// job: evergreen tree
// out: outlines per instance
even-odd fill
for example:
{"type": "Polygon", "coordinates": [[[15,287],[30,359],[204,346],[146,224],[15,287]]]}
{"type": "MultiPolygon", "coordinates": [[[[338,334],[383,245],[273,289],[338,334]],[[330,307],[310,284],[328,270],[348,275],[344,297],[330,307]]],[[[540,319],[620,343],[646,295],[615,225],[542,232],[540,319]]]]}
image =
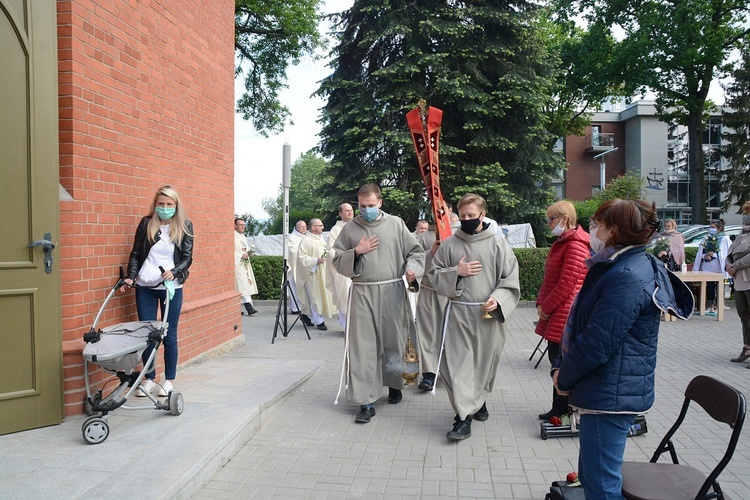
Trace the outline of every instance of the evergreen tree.
{"type": "Polygon", "coordinates": [[[723,152],[724,157],[728,160],[729,168],[723,172],[721,186],[725,196],[722,201],[722,210],[727,212],[734,203],[741,205],[746,201],[750,200],[750,48],[744,51],[741,56],[741,64],[735,71],[733,81],[724,87],[726,98],[725,104],[728,109],[723,115],[724,139],[727,143],[723,152]]]}
{"type": "Polygon", "coordinates": [[[353,7],[333,19],[338,45],[333,49],[332,74],[322,81],[318,94],[328,100],[322,111],[321,153],[331,160],[331,182],[324,186],[336,202],[351,201],[360,185],[376,181],[384,190],[384,210],[402,216],[410,225],[430,211],[404,115],[423,97],[429,105],[443,110],[440,156],[441,186],[445,198],[455,203],[461,195],[474,191],[487,199],[489,216],[508,223],[540,221],[553,193],[542,188],[563,162],[545,147],[550,139],[542,109],[549,99],[552,74],[548,52],[534,24],[537,10],[528,1],[456,1],[355,0],[353,7]]]}

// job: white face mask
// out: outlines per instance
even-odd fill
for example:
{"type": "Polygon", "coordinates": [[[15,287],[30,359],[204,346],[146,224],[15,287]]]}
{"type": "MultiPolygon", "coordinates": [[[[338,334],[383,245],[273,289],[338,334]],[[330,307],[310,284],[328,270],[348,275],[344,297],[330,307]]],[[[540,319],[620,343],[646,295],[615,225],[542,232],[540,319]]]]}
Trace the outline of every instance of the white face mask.
{"type": "Polygon", "coordinates": [[[565,230],[564,220],[563,222],[562,220],[556,227],[552,229],[552,233],[556,236],[558,236],[562,235],[565,230]]]}
{"type": "Polygon", "coordinates": [[[606,242],[599,239],[597,235],[599,229],[598,227],[590,231],[590,244],[592,248],[595,252],[598,252],[605,248],[606,242]]]}

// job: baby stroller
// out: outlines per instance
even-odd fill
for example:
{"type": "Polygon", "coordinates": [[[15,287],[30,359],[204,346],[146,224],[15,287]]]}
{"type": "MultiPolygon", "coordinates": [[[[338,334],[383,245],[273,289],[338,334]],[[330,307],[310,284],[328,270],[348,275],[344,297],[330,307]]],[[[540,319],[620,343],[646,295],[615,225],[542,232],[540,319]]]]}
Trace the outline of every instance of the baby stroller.
{"type": "Polygon", "coordinates": [[[85,441],[90,444],[99,444],[106,440],[109,434],[108,414],[118,408],[144,410],[165,410],[176,416],[182,414],[184,403],[182,393],[175,391],[170,391],[165,400],[160,401],[146,391],[142,391],[150,401],[151,405],[125,406],[126,402],[140,387],[145,376],[152,368],[158,353],[159,348],[167,332],[168,324],[164,319],[168,317],[170,297],[167,292],[162,321],[140,321],[123,323],[97,330],[96,326],[109,301],[124,284],[124,272],[120,267],[120,276],[103,303],[90,329],[84,336],[85,346],[83,350],[85,383],[87,396],[84,402],[84,410],[90,417],[82,424],[82,434],[85,441]],[[113,374],[116,378],[111,378],[104,384],[104,388],[92,394],[90,382],[90,364],[99,365],[105,372],[113,374]],[[154,347],[141,372],[134,370],[140,364],[142,354],[150,344],[154,347]],[[120,383],[108,393],[103,392],[107,385],[116,381],[120,383]]]}

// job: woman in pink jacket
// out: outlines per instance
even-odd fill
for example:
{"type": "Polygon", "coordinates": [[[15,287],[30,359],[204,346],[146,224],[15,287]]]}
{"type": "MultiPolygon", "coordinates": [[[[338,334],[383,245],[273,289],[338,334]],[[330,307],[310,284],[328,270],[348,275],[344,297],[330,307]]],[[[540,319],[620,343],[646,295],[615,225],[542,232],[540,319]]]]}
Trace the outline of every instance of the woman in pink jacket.
{"type": "MultiPolygon", "coordinates": [[[[539,317],[535,331],[548,342],[548,358],[552,364],[559,354],[562,334],[573,301],[581,287],[587,272],[585,261],[591,254],[589,234],[578,225],[576,212],[572,203],[563,200],[553,203],[547,210],[547,224],[554,235],[558,237],[550,249],[546,263],[543,282],[536,304],[539,317]]],[[[568,413],[568,397],[559,395],[553,388],[552,395],[552,410],[539,415],[540,420],[548,420],[554,416],[558,417],[568,413]]]]}

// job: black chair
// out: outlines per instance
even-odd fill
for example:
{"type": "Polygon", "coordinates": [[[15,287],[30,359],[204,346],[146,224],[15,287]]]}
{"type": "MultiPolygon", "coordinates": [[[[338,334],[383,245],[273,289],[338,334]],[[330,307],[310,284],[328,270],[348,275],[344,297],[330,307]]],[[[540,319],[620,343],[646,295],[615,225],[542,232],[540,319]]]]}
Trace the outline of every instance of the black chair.
{"type": "Polygon", "coordinates": [[[544,337],[541,337],[539,341],[531,355],[529,359],[530,362],[538,351],[541,353],[540,357],[537,361],[534,367],[536,369],[544,358],[545,354],[546,354],[548,349],[548,345],[545,345],[544,349],[541,348],[542,343],[546,341],[544,337]]]}
{"type": "Polygon", "coordinates": [[[680,413],[676,421],[664,437],[649,462],[624,462],[622,470],[623,484],[623,496],[629,500],[723,499],[724,497],[717,479],[731,459],[740,436],[746,412],[746,401],[744,395],[726,384],[707,376],[699,375],[690,382],[685,392],[685,399],[680,413]],[[707,476],[702,472],[692,467],[679,464],[677,453],[671,439],[683,421],[692,400],[699,405],[716,421],[728,424],[732,430],[726,451],[716,467],[707,476]],[[668,451],[673,463],[656,463],[660,456],[668,451]]]}

